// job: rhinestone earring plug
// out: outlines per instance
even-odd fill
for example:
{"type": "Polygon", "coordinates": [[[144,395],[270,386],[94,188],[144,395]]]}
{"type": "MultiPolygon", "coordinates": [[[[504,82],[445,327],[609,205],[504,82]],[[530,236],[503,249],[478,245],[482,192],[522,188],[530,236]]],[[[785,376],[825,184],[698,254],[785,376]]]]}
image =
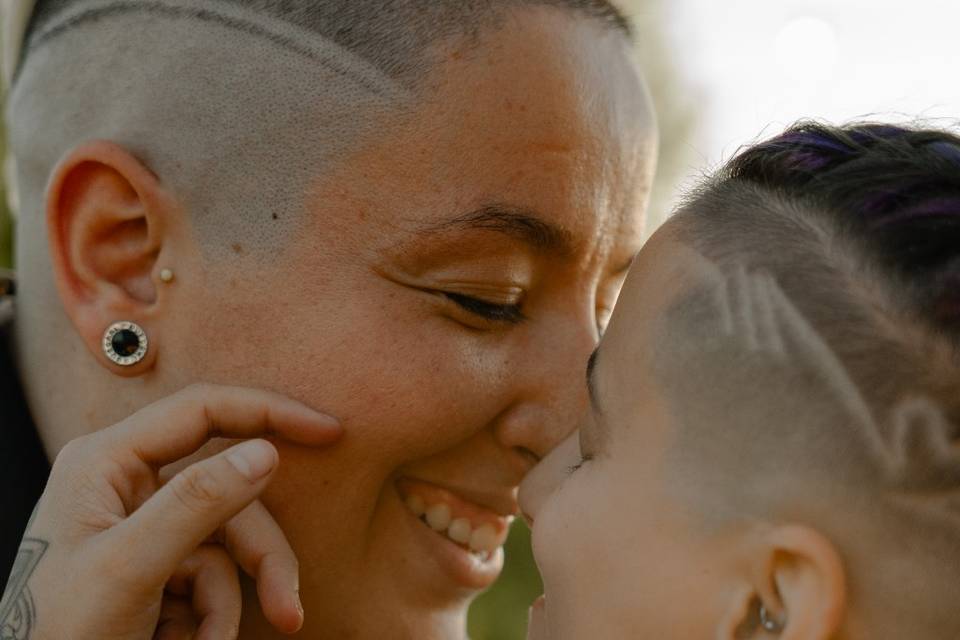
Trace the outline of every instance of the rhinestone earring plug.
{"type": "Polygon", "coordinates": [[[132,322],[125,321],[114,323],[105,331],[102,345],[105,355],[113,362],[121,366],[131,366],[142,361],[148,351],[148,340],[143,328],[132,322]]]}

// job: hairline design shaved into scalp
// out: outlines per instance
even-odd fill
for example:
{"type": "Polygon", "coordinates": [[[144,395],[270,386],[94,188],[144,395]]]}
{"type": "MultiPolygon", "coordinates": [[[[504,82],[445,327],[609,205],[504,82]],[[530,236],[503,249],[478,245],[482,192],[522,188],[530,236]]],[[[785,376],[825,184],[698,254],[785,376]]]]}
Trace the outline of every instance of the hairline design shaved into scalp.
{"type": "Polygon", "coordinates": [[[950,142],[948,133],[852,129],[852,133],[824,131],[811,138],[828,151],[813,153],[796,131],[747,151],[691,197],[671,223],[677,241],[701,255],[700,279],[667,310],[656,338],[655,374],[676,425],[676,438],[668,450],[671,486],[715,527],[752,518],[799,520],[825,531],[852,564],[855,596],[876,606],[869,613],[891,624],[884,637],[956,637],[960,632],[960,618],[948,604],[960,596],[960,358],[956,329],[945,323],[937,299],[955,294],[939,287],[956,262],[940,243],[941,227],[927,227],[929,217],[897,214],[934,209],[948,231],[951,209],[929,204],[950,202],[957,166],[948,172],[949,158],[930,141],[950,142]],[[883,135],[905,140],[913,134],[921,142],[913,152],[910,146],[873,141],[883,135]],[[915,240],[907,252],[897,255],[896,233],[915,240]],[[875,201],[896,191],[898,195],[873,209],[855,203],[875,201]],[[842,164],[849,157],[860,180],[853,179],[842,164]],[[859,137],[864,148],[843,146],[859,137]],[[830,162],[842,168],[834,181],[830,162]],[[909,583],[923,587],[896,589],[909,583]]]}
{"type": "Polygon", "coordinates": [[[284,244],[308,206],[304,199],[314,184],[357,148],[380,137],[388,123],[416,110],[428,73],[444,60],[435,46],[457,38],[469,47],[479,45],[485,32],[497,29],[514,11],[528,7],[547,7],[568,12],[630,36],[629,22],[606,0],[396,0],[387,3],[357,0],[207,0],[202,3],[184,0],[40,0],[34,10],[8,105],[11,152],[16,161],[15,199],[26,220],[37,220],[47,176],[64,152],[83,141],[98,138],[113,140],[133,153],[168,186],[191,218],[205,251],[223,252],[240,240],[267,255],[284,244]],[[301,62],[290,62],[289,54],[304,57],[301,62]]]}
{"type": "Polygon", "coordinates": [[[852,583],[858,598],[866,595],[906,622],[920,615],[925,622],[912,628],[926,638],[952,638],[960,628],[960,620],[946,605],[959,595],[957,570],[944,560],[960,556],[960,449],[957,426],[932,399],[915,390],[901,397],[881,419],[876,419],[845,365],[768,272],[750,272],[742,266],[727,275],[712,267],[708,285],[702,283],[683,293],[660,318],[653,342],[654,380],[663,393],[676,431],[667,449],[668,489],[702,516],[709,530],[716,531],[757,518],[775,522],[799,522],[826,532],[854,570],[852,583]],[[891,600],[886,581],[905,584],[920,579],[938,595],[908,591],[891,600]],[[890,554],[891,562],[875,562],[876,554],[890,554]]]}
{"type": "MultiPolygon", "coordinates": [[[[892,407],[886,428],[881,427],[864,397],[841,360],[768,272],[750,272],[741,264],[726,275],[711,265],[701,284],[684,293],[661,318],[654,350],[654,366],[664,389],[681,415],[701,403],[707,416],[720,403],[735,414],[749,404],[768,403],[772,413],[787,416],[780,424],[737,421],[734,429],[776,431],[782,427],[798,427],[796,415],[780,411],[787,394],[819,411],[838,412],[843,419],[829,423],[832,437],[816,438],[808,446],[826,445],[821,461],[807,461],[793,471],[820,476],[834,467],[823,460],[838,446],[841,430],[850,428],[854,438],[837,463],[850,462],[849,450],[856,450],[873,468],[870,474],[881,493],[891,486],[900,498],[911,481],[911,447],[921,443],[929,446],[930,461],[939,460],[960,482],[960,451],[955,450],[950,427],[936,404],[908,395],[892,407]],[[753,385],[743,385],[741,375],[754,380],[753,385]],[[767,396],[757,395],[757,390],[771,391],[767,396]],[[742,392],[743,396],[733,402],[732,395],[742,392]],[[731,378],[722,377],[721,372],[733,373],[731,378]],[[724,389],[723,397],[710,397],[724,389]]],[[[682,419],[687,428],[702,430],[683,447],[695,448],[729,432],[703,420],[682,419]]],[[[782,451],[792,457],[787,445],[779,450],[763,451],[775,459],[782,451]]],[[[861,490],[861,474],[840,480],[854,480],[853,491],[861,490]]],[[[777,501],[789,501],[789,495],[778,494],[777,501]]],[[[739,459],[741,452],[729,451],[739,459]]]]}
{"type": "MultiPolygon", "coordinates": [[[[377,78],[375,73],[359,73],[336,59],[331,51],[317,48],[305,37],[298,38],[271,28],[270,23],[262,19],[261,15],[254,12],[242,11],[242,6],[231,7],[228,3],[217,7],[215,2],[210,2],[202,9],[189,1],[159,0],[132,2],[128,0],[84,0],[56,15],[43,28],[39,29],[30,37],[27,53],[32,49],[41,47],[48,41],[68,30],[85,22],[106,19],[113,15],[132,12],[141,12],[163,14],[175,18],[184,18],[216,22],[245,33],[265,38],[280,46],[319,62],[344,77],[356,82],[373,93],[389,98],[395,92],[385,88],[384,79],[377,78]]],[[[346,52],[342,47],[335,46],[334,50],[342,55],[346,52]]]]}

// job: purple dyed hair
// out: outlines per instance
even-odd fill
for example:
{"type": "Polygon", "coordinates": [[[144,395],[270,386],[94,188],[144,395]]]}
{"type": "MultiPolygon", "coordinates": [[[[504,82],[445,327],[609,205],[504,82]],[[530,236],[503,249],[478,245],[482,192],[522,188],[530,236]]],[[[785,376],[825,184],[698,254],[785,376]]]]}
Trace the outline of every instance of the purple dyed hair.
{"type": "Polygon", "coordinates": [[[857,241],[883,266],[921,290],[924,309],[940,325],[948,325],[960,335],[960,155],[960,137],[949,131],[867,123],[836,127],[804,121],[781,135],[743,150],[718,175],[713,185],[749,183],[830,217],[844,235],[857,241]]]}

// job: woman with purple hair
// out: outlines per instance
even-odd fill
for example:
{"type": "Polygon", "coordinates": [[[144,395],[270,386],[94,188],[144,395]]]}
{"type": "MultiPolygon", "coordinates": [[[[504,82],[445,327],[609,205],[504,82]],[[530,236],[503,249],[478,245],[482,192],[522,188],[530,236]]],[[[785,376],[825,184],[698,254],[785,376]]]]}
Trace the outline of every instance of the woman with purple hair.
{"type": "Polygon", "coordinates": [[[547,594],[532,610],[531,639],[676,638],[827,640],[954,640],[960,636],[960,271],[960,137],[943,131],[881,125],[826,126],[802,123],[778,137],[745,150],[692,194],[676,214],[640,252],[607,331],[587,370],[593,405],[578,433],[534,470],[521,491],[521,504],[533,526],[535,552],[547,594]]]}

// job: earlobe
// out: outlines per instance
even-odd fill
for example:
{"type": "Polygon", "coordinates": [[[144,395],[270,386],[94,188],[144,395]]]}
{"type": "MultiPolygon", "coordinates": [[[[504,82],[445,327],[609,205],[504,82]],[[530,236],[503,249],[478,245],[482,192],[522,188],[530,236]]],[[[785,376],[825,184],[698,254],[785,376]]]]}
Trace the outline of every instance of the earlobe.
{"type": "Polygon", "coordinates": [[[56,167],[47,190],[46,217],[53,274],[66,313],[95,357],[110,370],[123,375],[137,375],[151,368],[156,349],[150,348],[133,362],[118,363],[106,347],[105,338],[109,327],[120,321],[134,323],[146,333],[151,333],[151,321],[156,312],[159,277],[158,257],[164,248],[165,224],[174,205],[154,175],[126,150],[110,142],[98,141],[85,144],[69,152],[56,167]]]}

